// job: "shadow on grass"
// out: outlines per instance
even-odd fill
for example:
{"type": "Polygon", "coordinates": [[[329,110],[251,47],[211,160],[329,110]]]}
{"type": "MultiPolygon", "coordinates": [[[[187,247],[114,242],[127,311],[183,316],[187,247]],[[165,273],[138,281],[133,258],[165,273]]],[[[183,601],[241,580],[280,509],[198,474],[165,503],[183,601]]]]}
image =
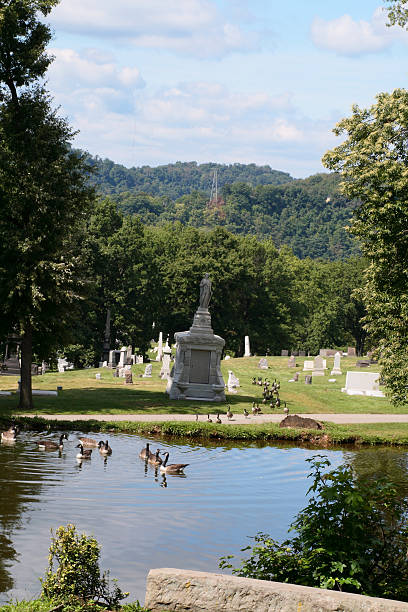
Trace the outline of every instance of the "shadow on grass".
{"type": "MultiPolygon", "coordinates": [[[[117,388],[98,388],[68,389],[61,391],[57,397],[33,396],[34,408],[30,413],[35,414],[135,414],[140,413],[173,414],[200,414],[215,413],[226,414],[229,403],[232,409],[238,404],[251,406],[254,397],[245,395],[236,395],[227,397],[227,401],[222,403],[184,400],[170,400],[165,392],[115,387],[117,388]]],[[[4,416],[18,411],[18,395],[0,398],[0,413],[4,416]]]]}

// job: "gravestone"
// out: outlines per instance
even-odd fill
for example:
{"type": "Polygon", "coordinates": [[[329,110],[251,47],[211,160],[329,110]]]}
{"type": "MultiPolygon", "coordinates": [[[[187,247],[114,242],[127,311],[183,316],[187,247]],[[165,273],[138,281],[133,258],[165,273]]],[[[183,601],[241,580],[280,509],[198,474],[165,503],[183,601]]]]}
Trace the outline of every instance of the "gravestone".
{"type": "Polygon", "coordinates": [[[126,362],[127,354],[127,347],[122,347],[120,351],[120,357],[119,362],[118,364],[119,368],[123,368],[126,362]]]}
{"type": "Polygon", "coordinates": [[[295,368],[296,366],[296,362],[295,355],[291,355],[291,356],[288,361],[287,366],[289,368],[295,368]]]}
{"type": "Polygon", "coordinates": [[[147,364],[145,368],[145,373],[144,371],[143,377],[152,377],[152,364],[147,364]]]}
{"type": "Polygon", "coordinates": [[[261,369],[268,369],[268,362],[266,358],[262,358],[259,360],[258,367],[261,369]]]}
{"type": "Polygon", "coordinates": [[[96,379],[99,380],[101,379],[101,373],[96,373],[95,376],[96,379]]]}
{"type": "Polygon", "coordinates": [[[103,361],[102,363],[102,367],[108,367],[108,363],[107,361],[103,361]]]}
{"type": "Polygon", "coordinates": [[[225,386],[221,371],[221,358],[225,340],[214,333],[211,327],[211,317],[208,308],[212,293],[210,276],[206,273],[200,284],[200,294],[199,305],[193,319],[193,323],[189,330],[175,333],[176,347],[175,363],[168,379],[166,391],[171,399],[192,399],[218,402],[225,401],[225,386]]]}
{"type": "Polygon", "coordinates": [[[287,350],[281,350],[281,356],[287,356],[289,355],[289,351],[287,350]]]}
{"type": "Polygon", "coordinates": [[[124,365],[123,367],[119,367],[119,377],[120,377],[124,378],[125,376],[126,369],[124,365]]]}
{"type": "Polygon", "coordinates": [[[225,360],[229,360],[231,358],[230,355],[226,355],[225,358],[225,360]]]}
{"type": "Polygon", "coordinates": [[[319,355],[314,359],[314,363],[312,375],[315,376],[324,376],[324,362],[323,358],[319,355]]]}
{"type": "Polygon", "coordinates": [[[370,367],[370,361],[368,360],[358,360],[356,363],[356,367],[367,368],[365,367],[370,367]]]}
{"type": "Polygon", "coordinates": [[[109,353],[108,367],[110,368],[114,368],[118,365],[120,358],[120,351],[116,350],[110,350],[109,353]]]}
{"type": "Polygon", "coordinates": [[[160,331],[159,336],[157,350],[156,362],[157,360],[159,363],[162,359],[163,355],[163,333],[161,332],[160,331]]]}
{"type": "Polygon", "coordinates": [[[132,363],[132,347],[130,346],[127,347],[125,363],[127,365],[131,365],[132,363]]]}
{"type": "Polygon", "coordinates": [[[303,371],[312,371],[314,367],[314,363],[313,360],[305,360],[304,363],[303,371]]]}
{"type": "Polygon", "coordinates": [[[245,350],[244,357],[250,357],[251,355],[250,349],[250,345],[249,336],[245,336],[245,350]]]}
{"type": "Polygon", "coordinates": [[[238,378],[234,375],[232,371],[229,371],[229,376],[227,384],[228,390],[230,393],[234,393],[238,392],[235,390],[240,387],[240,383],[238,378]]]}
{"type": "Polygon", "coordinates": [[[159,375],[161,379],[165,379],[167,380],[170,375],[171,350],[171,349],[168,343],[168,339],[167,337],[166,343],[164,347],[163,352],[162,366],[159,375]]]}
{"type": "Polygon", "coordinates": [[[362,395],[374,397],[385,397],[385,395],[379,388],[380,373],[376,372],[354,372],[348,371],[346,375],[346,386],[340,390],[349,395],[362,395]]]}
{"type": "Polygon", "coordinates": [[[341,359],[341,355],[340,352],[337,352],[334,357],[334,364],[332,372],[331,370],[331,375],[341,375],[342,373],[340,366],[341,359]]]}
{"type": "Polygon", "coordinates": [[[299,356],[303,357],[306,356],[306,351],[300,350],[299,352],[299,356]]]}
{"type": "Polygon", "coordinates": [[[312,384],[312,375],[305,375],[305,384],[312,384]]]}
{"type": "Polygon", "coordinates": [[[296,372],[293,376],[293,379],[296,383],[299,379],[300,372],[296,372]]]}
{"type": "Polygon", "coordinates": [[[119,377],[119,367],[117,367],[114,369],[113,376],[115,377],[119,377]]]}
{"type": "Polygon", "coordinates": [[[295,357],[299,356],[299,351],[295,350],[291,352],[291,356],[295,356],[295,357]]]}
{"type": "Polygon", "coordinates": [[[132,373],[131,369],[127,369],[129,370],[125,370],[125,379],[124,384],[133,384],[133,380],[132,373]]]}
{"type": "Polygon", "coordinates": [[[42,361],[41,368],[41,374],[44,375],[48,369],[48,364],[44,361],[42,361]]]}
{"type": "Polygon", "coordinates": [[[136,364],[143,364],[143,355],[137,355],[136,358],[136,364]]]}
{"type": "Polygon", "coordinates": [[[355,347],[348,347],[347,351],[347,355],[350,357],[355,357],[356,355],[356,351],[355,347]]]}

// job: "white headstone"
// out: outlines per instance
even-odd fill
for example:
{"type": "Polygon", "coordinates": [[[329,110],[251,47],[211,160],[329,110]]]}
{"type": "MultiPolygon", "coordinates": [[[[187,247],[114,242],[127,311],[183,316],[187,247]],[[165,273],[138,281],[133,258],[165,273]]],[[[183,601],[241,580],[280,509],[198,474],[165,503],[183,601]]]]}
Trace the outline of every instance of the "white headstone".
{"type": "Polygon", "coordinates": [[[163,350],[163,352],[162,367],[160,373],[160,378],[165,379],[167,379],[170,375],[171,348],[168,344],[167,340],[163,350]]]}
{"type": "Polygon", "coordinates": [[[262,358],[259,360],[258,367],[261,369],[268,369],[268,362],[266,358],[262,358]]]}
{"type": "Polygon", "coordinates": [[[229,376],[227,384],[228,390],[229,392],[236,393],[236,389],[240,387],[239,379],[234,375],[232,371],[229,371],[229,376]]]}
{"type": "Polygon", "coordinates": [[[159,334],[159,337],[157,351],[156,361],[161,361],[163,356],[163,335],[161,331],[159,334]]]}
{"type": "Polygon", "coordinates": [[[126,369],[125,366],[123,366],[119,368],[119,377],[125,377],[125,373],[126,369]]]}
{"type": "Polygon", "coordinates": [[[332,372],[331,370],[331,375],[341,375],[342,373],[340,366],[341,359],[341,355],[340,352],[337,352],[334,357],[334,364],[332,372]]]}
{"type": "Polygon", "coordinates": [[[314,364],[313,360],[305,360],[304,363],[303,371],[312,371],[314,368],[314,364]]]}
{"type": "Polygon", "coordinates": [[[101,373],[96,373],[95,376],[96,379],[99,380],[101,379],[101,373]]]}
{"type": "Polygon", "coordinates": [[[346,375],[346,386],[341,390],[349,395],[361,395],[377,397],[385,397],[385,395],[379,388],[379,383],[380,373],[376,372],[352,372],[348,371],[346,375]]]}
{"type": "Polygon", "coordinates": [[[102,366],[103,367],[107,367],[108,366],[108,362],[107,361],[103,361],[102,366]]]}
{"type": "Polygon", "coordinates": [[[147,364],[145,368],[145,373],[144,371],[143,377],[152,377],[152,364],[147,364]]]}
{"type": "Polygon", "coordinates": [[[250,347],[250,343],[249,336],[245,336],[245,350],[244,357],[249,357],[251,356],[250,347]]]}
{"type": "Polygon", "coordinates": [[[229,360],[231,358],[230,355],[226,355],[225,358],[225,360],[229,360]]]}
{"type": "Polygon", "coordinates": [[[143,355],[137,355],[136,358],[136,364],[143,364],[143,355]]]}
{"type": "Polygon", "coordinates": [[[324,362],[323,358],[319,355],[314,359],[314,363],[312,375],[315,376],[324,376],[324,362]]]}
{"type": "Polygon", "coordinates": [[[118,365],[119,369],[120,368],[124,367],[126,359],[127,351],[127,347],[122,347],[120,351],[120,359],[118,365]]]}

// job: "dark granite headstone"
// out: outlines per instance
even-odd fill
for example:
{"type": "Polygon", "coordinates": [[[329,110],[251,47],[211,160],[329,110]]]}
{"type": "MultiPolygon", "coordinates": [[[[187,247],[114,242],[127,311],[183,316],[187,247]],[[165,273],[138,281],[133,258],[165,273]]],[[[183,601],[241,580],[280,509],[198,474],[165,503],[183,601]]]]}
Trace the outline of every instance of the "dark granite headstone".
{"type": "Polygon", "coordinates": [[[312,384],[312,375],[305,375],[305,384],[312,384]]]}

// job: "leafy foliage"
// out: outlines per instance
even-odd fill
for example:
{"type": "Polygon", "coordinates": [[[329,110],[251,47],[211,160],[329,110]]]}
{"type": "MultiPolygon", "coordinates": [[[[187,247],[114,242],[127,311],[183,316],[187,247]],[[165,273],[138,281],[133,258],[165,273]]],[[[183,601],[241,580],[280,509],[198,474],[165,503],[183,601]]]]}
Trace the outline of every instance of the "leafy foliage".
{"type": "Polygon", "coordinates": [[[128,596],[115,584],[111,590],[109,582],[109,572],[101,573],[99,566],[100,547],[94,537],[83,534],[79,535],[74,525],[68,523],[67,527],[61,526],[57,529],[49,550],[49,565],[42,583],[42,592],[44,596],[64,602],[64,610],[69,610],[69,606],[76,607],[80,602],[81,610],[93,610],[100,609],[95,604],[106,604],[110,607],[116,608],[122,599],[128,596]]]}
{"type": "Polygon", "coordinates": [[[333,260],[342,259],[359,252],[358,244],[343,229],[348,224],[356,203],[345,198],[338,190],[339,177],[334,174],[318,174],[305,179],[293,180],[289,175],[272,170],[269,166],[235,164],[229,166],[213,164],[178,163],[152,168],[147,166],[127,169],[110,161],[89,157],[87,161],[95,167],[98,173],[92,178],[99,193],[113,198],[125,214],[138,215],[146,225],[159,225],[169,222],[177,222],[197,228],[213,228],[220,226],[235,234],[256,235],[261,238],[272,239],[277,247],[288,245],[298,257],[320,257],[333,260]],[[217,202],[209,203],[212,174],[217,167],[219,182],[219,198],[217,202]]]}
{"type": "MultiPolygon", "coordinates": [[[[408,601],[408,560],[406,554],[408,542],[408,504],[392,484],[381,478],[372,479],[368,477],[356,478],[351,467],[345,464],[325,473],[330,464],[327,458],[318,455],[310,459],[312,470],[309,476],[314,480],[308,492],[312,493],[307,506],[298,514],[291,526],[296,533],[292,538],[280,543],[260,532],[255,538],[256,545],[241,550],[252,550],[249,558],[242,561],[240,568],[233,569],[233,573],[241,576],[351,592],[380,597],[408,601]]],[[[220,567],[231,568],[230,560],[233,556],[221,558],[220,567]]]]}
{"type": "Polygon", "coordinates": [[[398,25],[406,28],[408,21],[408,8],[406,8],[407,0],[383,0],[388,5],[386,9],[387,11],[389,22],[387,25],[392,26],[398,25]]]}
{"type": "Polygon", "coordinates": [[[399,89],[390,94],[382,93],[377,96],[377,103],[367,110],[354,105],[352,117],[341,120],[334,130],[337,135],[346,134],[344,142],[324,156],[323,161],[326,166],[341,173],[342,179],[342,190],[348,197],[359,198],[361,203],[354,213],[351,230],[361,241],[362,249],[370,264],[367,269],[365,287],[361,293],[367,309],[366,327],[379,347],[380,362],[383,367],[382,374],[396,404],[405,404],[408,398],[408,354],[406,350],[408,338],[408,209],[407,189],[408,185],[408,157],[406,145],[408,133],[408,91],[399,89]]]}

